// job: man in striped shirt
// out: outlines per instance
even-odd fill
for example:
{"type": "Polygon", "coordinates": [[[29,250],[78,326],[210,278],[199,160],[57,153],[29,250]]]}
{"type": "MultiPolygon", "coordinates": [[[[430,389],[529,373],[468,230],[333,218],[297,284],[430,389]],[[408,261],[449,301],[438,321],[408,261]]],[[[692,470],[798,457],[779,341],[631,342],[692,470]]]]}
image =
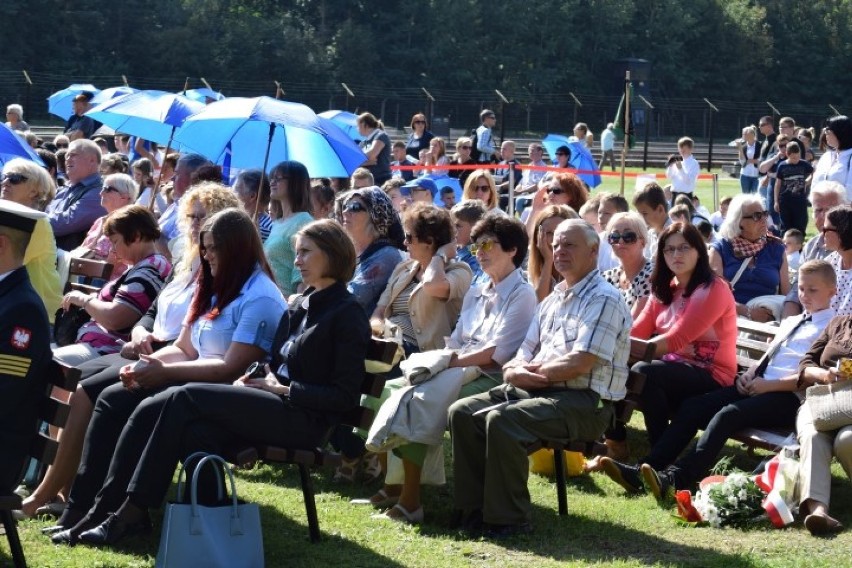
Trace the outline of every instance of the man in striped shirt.
{"type": "Polygon", "coordinates": [[[500,537],[530,531],[531,506],[527,483],[528,471],[527,446],[540,439],[595,440],[613,421],[613,404],[625,396],[628,371],[629,335],[632,319],[626,305],[617,290],[606,282],[597,270],[598,234],[585,221],[573,219],[561,222],[554,235],[554,266],[564,279],[538,307],[526,337],[515,358],[503,366],[503,385],[483,394],[460,400],[449,409],[449,419],[453,442],[456,509],[467,514],[463,524],[473,531],[483,522],[487,525],[487,536],[500,537]]]}

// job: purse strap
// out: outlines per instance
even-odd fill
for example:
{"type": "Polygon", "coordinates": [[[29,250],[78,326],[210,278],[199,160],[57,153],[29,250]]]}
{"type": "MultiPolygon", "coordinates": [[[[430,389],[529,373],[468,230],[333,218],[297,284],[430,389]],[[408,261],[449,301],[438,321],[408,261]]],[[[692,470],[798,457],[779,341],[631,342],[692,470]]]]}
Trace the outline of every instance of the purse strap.
{"type": "MultiPolygon", "coordinates": [[[[204,456],[211,455],[206,452],[200,451],[190,455],[181,462],[178,476],[177,497],[176,495],[177,502],[183,502],[184,498],[184,491],[185,481],[184,474],[186,466],[187,466],[194,461],[202,459],[204,456]]],[[[217,496],[218,500],[220,501],[224,498],[222,478],[218,467],[215,470],[218,491],[217,496]]]]}
{"type": "Polygon", "coordinates": [[[228,475],[230,480],[232,508],[231,515],[231,534],[242,534],[242,530],[239,524],[239,513],[238,502],[233,472],[224,459],[217,455],[209,454],[200,460],[193,474],[190,493],[191,499],[191,526],[190,530],[191,534],[200,534],[202,530],[198,508],[197,499],[197,485],[200,470],[208,463],[213,464],[219,463],[228,475]]]}
{"type": "Polygon", "coordinates": [[[753,257],[746,257],[730,283],[732,290],[741,277],[753,257]]]}

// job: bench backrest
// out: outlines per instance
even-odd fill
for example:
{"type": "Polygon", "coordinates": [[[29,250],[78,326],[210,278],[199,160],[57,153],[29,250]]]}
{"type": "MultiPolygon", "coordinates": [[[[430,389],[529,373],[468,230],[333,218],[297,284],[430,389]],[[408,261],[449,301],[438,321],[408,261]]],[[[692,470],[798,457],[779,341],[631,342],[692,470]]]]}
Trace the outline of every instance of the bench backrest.
{"type": "Polygon", "coordinates": [[[739,370],[744,370],[758,362],[768,349],[770,344],[774,339],[779,329],[778,327],[764,323],[755,322],[744,318],[737,318],[738,335],[736,344],[737,348],[737,359],[739,370]]]}
{"type": "MultiPolygon", "coordinates": [[[[393,341],[377,338],[372,338],[368,350],[367,359],[388,364],[392,364],[398,345],[393,341]]],[[[346,415],[341,422],[345,425],[361,429],[369,430],[375,415],[375,410],[363,406],[358,406],[346,415]]],[[[378,398],[381,394],[386,380],[384,374],[365,373],[360,390],[362,395],[378,398]]]]}
{"type": "Polygon", "coordinates": [[[66,292],[72,289],[81,291],[87,293],[97,293],[101,287],[93,285],[93,281],[98,280],[108,280],[113,270],[113,265],[104,261],[80,258],[72,258],[69,263],[68,280],[66,287],[66,292]]]}
{"type": "MultiPolygon", "coordinates": [[[[63,428],[70,412],[70,405],[51,397],[52,388],[57,387],[67,391],[74,392],[81,373],[78,369],[64,367],[54,360],[48,366],[47,388],[39,408],[39,419],[52,426],[63,428]]],[[[29,452],[30,456],[43,464],[48,465],[53,464],[59,445],[58,441],[40,432],[31,443],[29,452]]]]}
{"type": "MultiPolygon", "coordinates": [[[[631,370],[629,372],[626,386],[627,393],[624,399],[615,404],[615,412],[616,418],[619,422],[628,423],[634,410],[638,408],[640,404],[640,396],[644,387],[645,379],[645,374],[631,370]]],[[[655,346],[651,342],[631,337],[631,353],[629,364],[632,365],[640,361],[650,362],[654,358],[655,346]]]]}

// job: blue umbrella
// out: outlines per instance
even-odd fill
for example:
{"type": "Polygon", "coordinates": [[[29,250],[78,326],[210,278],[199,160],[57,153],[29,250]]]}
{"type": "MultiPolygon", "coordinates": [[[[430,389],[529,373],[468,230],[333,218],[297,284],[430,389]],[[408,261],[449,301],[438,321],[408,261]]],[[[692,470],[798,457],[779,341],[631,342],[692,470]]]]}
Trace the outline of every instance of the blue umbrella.
{"type": "Polygon", "coordinates": [[[225,99],[226,97],[220,93],[218,93],[209,88],[203,87],[204,88],[192,89],[180,92],[180,94],[194,101],[204,104],[208,104],[208,99],[212,101],[219,101],[225,99]]]}
{"type": "Polygon", "coordinates": [[[205,108],[203,103],[196,102],[178,94],[161,91],[147,90],[134,93],[109,100],[88,111],[86,115],[112,128],[116,131],[128,134],[163,145],[169,144],[176,129],[182,125],[187,117],[205,108]]]}
{"type": "Polygon", "coordinates": [[[68,120],[73,113],[72,100],[75,96],[83,92],[89,92],[95,95],[99,93],[99,89],[90,84],[73,84],[68,87],[52,94],[47,100],[49,113],[56,115],[64,120],[68,120]]]}
{"type": "Polygon", "coordinates": [[[338,126],[351,138],[355,141],[359,141],[363,138],[358,130],[357,123],[358,116],[350,112],[338,110],[329,110],[318,114],[318,116],[328,119],[335,123],[338,126]]]}
{"type": "MultiPolygon", "coordinates": [[[[553,134],[549,134],[541,141],[543,145],[551,158],[555,162],[556,158],[555,154],[558,147],[563,146],[568,146],[571,151],[570,165],[578,170],[597,171],[597,165],[593,157],[590,152],[583,143],[579,142],[570,141],[566,136],[553,134]]],[[[594,188],[601,184],[601,176],[598,174],[577,174],[590,188],[594,188]]]]}
{"type": "Polygon", "coordinates": [[[227,165],[236,170],[261,167],[265,170],[270,159],[275,163],[285,160],[294,160],[305,164],[311,177],[347,177],[367,159],[358,146],[330,120],[319,117],[307,106],[263,96],[255,98],[232,97],[209,104],[201,111],[188,118],[175,137],[184,150],[190,150],[205,156],[217,164],[227,165]]]}
{"type": "Polygon", "coordinates": [[[16,158],[22,158],[33,161],[42,166],[45,164],[24,139],[4,124],[0,124],[0,156],[0,166],[4,165],[10,160],[16,158]]]}
{"type": "Polygon", "coordinates": [[[138,89],[126,86],[120,86],[118,87],[113,87],[102,90],[94,96],[90,102],[93,107],[118,97],[138,92],[138,89]]]}

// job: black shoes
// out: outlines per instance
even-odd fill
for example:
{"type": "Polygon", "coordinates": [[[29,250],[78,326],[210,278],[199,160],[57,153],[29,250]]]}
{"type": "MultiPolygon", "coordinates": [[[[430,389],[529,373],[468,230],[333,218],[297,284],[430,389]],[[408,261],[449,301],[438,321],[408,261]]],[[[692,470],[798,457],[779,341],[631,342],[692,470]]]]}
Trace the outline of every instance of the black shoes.
{"type": "Polygon", "coordinates": [[[668,471],[659,472],[648,464],[642,464],[640,469],[642,478],[656,499],[661,500],[667,500],[671,495],[674,488],[674,484],[668,471]]]}
{"type": "Polygon", "coordinates": [[[152,524],[150,518],[146,515],[140,520],[133,522],[126,522],[122,520],[114,513],[111,513],[104,522],[97,526],[80,534],[79,539],[81,542],[97,546],[106,545],[113,545],[125,538],[140,534],[149,534],[152,530],[152,524]]]}
{"type": "Polygon", "coordinates": [[[627,491],[635,494],[642,493],[644,490],[638,467],[624,464],[607,457],[601,457],[598,463],[603,471],[614,481],[620,485],[627,491]]]}

